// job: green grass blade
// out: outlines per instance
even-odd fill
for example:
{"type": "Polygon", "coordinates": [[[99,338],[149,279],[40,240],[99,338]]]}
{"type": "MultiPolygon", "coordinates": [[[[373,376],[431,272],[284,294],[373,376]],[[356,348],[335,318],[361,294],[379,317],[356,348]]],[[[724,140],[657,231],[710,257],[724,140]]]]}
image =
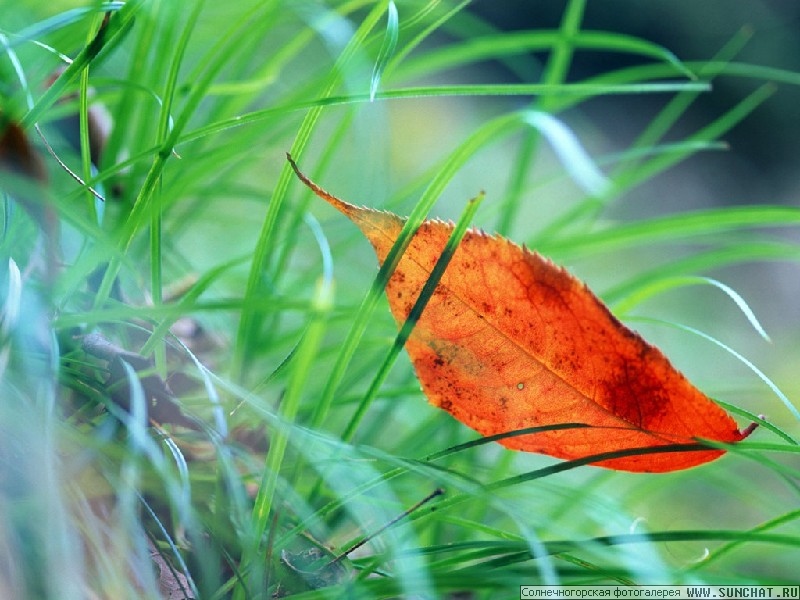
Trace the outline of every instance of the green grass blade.
{"type": "Polygon", "coordinates": [[[604,195],[610,187],[610,183],[593,162],[576,137],[565,124],[549,114],[532,110],[525,113],[524,118],[527,123],[539,131],[539,133],[547,139],[567,171],[572,176],[573,180],[585,190],[587,194],[594,196],[604,195]]]}
{"type": "Polygon", "coordinates": [[[634,276],[602,292],[601,296],[609,304],[616,308],[618,304],[637,294],[643,289],[652,286],[657,286],[659,281],[666,278],[679,277],[723,267],[729,265],[760,261],[795,261],[800,259],[800,248],[796,244],[768,241],[750,241],[745,239],[735,244],[721,244],[721,247],[695,253],[686,257],[678,258],[634,276]]]}
{"type": "Polygon", "coordinates": [[[705,333],[694,328],[681,324],[665,322],[657,319],[646,319],[639,317],[634,320],[667,325],[694,334],[713,343],[729,353],[746,366],[775,394],[794,418],[800,421],[800,411],[780,389],[777,385],[749,360],[736,351],[720,341],[705,333]]]}
{"type": "Polygon", "coordinates": [[[370,101],[375,100],[375,95],[380,85],[382,75],[397,46],[399,35],[399,20],[397,8],[394,1],[390,0],[387,9],[387,26],[383,44],[378,55],[373,71],[370,84],[370,101]]]}
{"type": "MultiPolygon", "coordinates": [[[[274,189],[256,246],[244,296],[244,305],[239,324],[234,351],[233,373],[236,380],[241,377],[247,365],[247,358],[258,323],[250,302],[257,293],[263,270],[267,267],[267,258],[275,254],[274,249],[277,242],[275,233],[281,211],[292,175],[288,162],[284,167],[274,189]]],[[[339,80],[340,74],[377,22],[383,11],[382,6],[376,6],[365,18],[339,57],[331,74],[322,86],[322,98],[327,98],[333,91],[339,80]]],[[[309,111],[300,127],[290,150],[292,156],[300,157],[321,115],[324,104],[320,104],[309,111]]]]}
{"type": "Polygon", "coordinates": [[[624,301],[617,303],[615,307],[619,314],[624,315],[646,299],[663,292],[681,287],[695,285],[710,285],[716,287],[725,293],[737,306],[753,328],[765,341],[769,342],[770,338],[745,300],[735,290],[721,282],[708,277],[689,276],[659,279],[649,286],[640,289],[636,294],[629,295],[624,301]]]}
{"type": "Polygon", "coordinates": [[[580,256],[644,245],[651,245],[694,239],[721,233],[729,233],[759,227],[780,228],[800,224],[800,209],[777,206],[746,206],[694,211],[678,215],[670,215],[617,226],[611,229],[560,237],[560,239],[538,242],[535,247],[545,254],[556,254],[563,260],[571,260],[580,256]]]}
{"type": "Polygon", "coordinates": [[[469,201],[465,209],[456,224],[440,256],[434,266],[428,279],[422,289],[406,320],[403,324],[388,354],[377,371],[373,380],[350,421],[342,434],[342,439],[348,442],[352,439],[363,417],[370,405],[377,395],[395,361],[411,334],[415,325],[431,297],[477,210],[480,203],[483,199],[482,195],[469,201]]]}
{"type": "MultiPolygon", "coordinates": [[[[309,378],[326,326],[326,319],[332,305],[332,287],[330,281],[321,280],[313,301],[311,321],[298,347],[292,362],[289,382],[280,406],[280,417],[286,423],[277,428],[272,435],[263,478],[254,503],[251,547],[247,547],[242,563],[245,570],[259,560],[258,549],[262,536],[267,529],[273,508],[280,470],[283,463],[290,433],[289,427],[296,417],[299,409],[302,392],[309,378]]],[[[261,569],[253,568],[253,573],[259,573],[261,569]]]]}
{"type": "Polygon", "coordinates": [[[115,49],[120,43],[133,25],[135,13],[142,4],[142,0],[133,0],[124,3],[118,11],[113,13],[106,26],[100,29],[91,42],[76,56],[74,60],[52,84],[37,101],[34,107],[25,114],[21,123],[24,128],[28,128],[39,121],[47,110],[61,97],[67,87],[90,63],[95,62],[104,50],[108,52],[115,49]]]}
{"type": "Polygon", "coordinates": [[[509,115],[492,121],[471,135],[448,159],[440,168],[415,207],[380,269],[370,289],[355,314],[353,324],[338,353],[337,358],[320,399],[320,404],[312,420],[312,426],[317,427],[325,420],[335,394],[344,376],[345,372],[368,325],[372,314],[390,276],[413,235],[448,182],[468,159],[481,148],[490,142],[510,133],[519,126],[519,116],[509,115]]]}

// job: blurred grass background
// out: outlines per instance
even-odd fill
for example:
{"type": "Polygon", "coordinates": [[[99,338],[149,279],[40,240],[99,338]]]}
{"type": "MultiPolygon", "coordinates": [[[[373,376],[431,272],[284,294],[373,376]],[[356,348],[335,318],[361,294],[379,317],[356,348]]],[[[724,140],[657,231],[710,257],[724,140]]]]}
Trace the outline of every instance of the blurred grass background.
{"type": "MultiPolygon", "coordinates": [[[[492,445],[469,449],[432,464],[423,457],[476,436],[427,404],[404,354],[392,369],[351,444],[339,440],[397,332],[383,299],[371,315],[358,309],[377,272],[373,253],[351,224],[286,178],[285,152],[295,147],[302,168],[327,189],[354,203],[411,214],[431,179],[453,175],[430,214],[456,220],[468,198],[487,192],[474,224],[542,250],[590,284],[710,396],[752,411],[796,437],[797,418],[743,363],[701,337],[637,317],[693,326],[737,350],[768,375],[791,400],[798,396],[797,219],[716,231],[709,215],[706,234],[684,233],[679,218],[663,240],[649,220],[707,208],[797,206],[798,12],[794,2],[547,2],[397,2],[400,30],[394,58],[430,26],[422,44],[383,73],[377,92],[426,85],[431,94],[367,101],[386,32],[386,2],[141,3],[128,34],[87,78],[115,122],[96,181],[107,196],[101,229],[92,213],[99,206],[52,160],[47,159],[52,197],[58,199],[67,265],[52,293],[33,275],[24,280],[25,308],[4,380],[3,430],[3,543],[11,558],[3,571],[6,589],[37,589],[41,597],[82,597],[88,588],[115,597],[158,596],[142,533],[146,530],[167,557],[180,550],[203,598],[258,594],[260,569],[292,567],[280,554],[308,533],[339,552],[442,484],[449,492],[437,511],[424,510],[353,558],[356,585],[326,592],[379,597],[406,592],[427,595],[469,591],[479,597],[505,597],[521,584],[542,582],[739,583],[795,581],[798,553],[797,454],[750,450],[686,472],[657,476],[617,473],[583,467],[517,484],[491,485],[556,463],[546,457],[511,453],[492,445]],[[273,444],[266,457],[231,439],[210,443],[182,432],[155,435],[130,422],[122,430],[101,410],[83,408],[64,417],[53,407],[68,399],[114,409],[101,385],[74,365],[88,362],[71,337],[99,330],[130,351],[151,354],[161,375],[181,373],[195,384],[178,398],[185,411],[219,427],[218,401],[228,428],[246,427],[273,444]],[[711,87],[682,109],[666,137],[638,148],[643,163],[626,171],[636,141],[678,93],[619,93],[573,98],[555,87],[538,99],[511,86],[542,82],[553,44],[502,53],[499,42],[520,31],[559,30],[571,13],[583,31],[606,31],[605,45],[636,38],[664,48],[661,58],[600,47],[575,51],[564,81],[580,82],[639,68],[642,77],[694,84],[668,59],[670,51],[690,72],[699,73],[720,53],[740,70],[711,78],[711,87]],[[447,171],[446,158],[491,121],[533,104],[554,111],[612,180],[635,182],[604,198],[590,198],[547,144],[525,125],[493,145],[471,152],[464,167],[447,171]],[[164,330],[180,316],[191,316],[210,335],[210,349],[195,350],[213,376],[166,352],[164,330]],[[670,275],[710,275],[739,292],[773,339],[766,344],[733,301],[713,286],[673,286],[670,275]],[[117,303],[84,284],[91,273],[111,260],[127,302],[117,303]],[[336,386],[331,375],[353,324],[368,317],[363,338],[336,386]],[[208,285],[173,309],[163,291],[189,274],[208,285]],[[588,538],[651,532],[666,534],[666,542],[607,545],[588,538]],[[323,109],[314,123],[307,116],[326,94],[332,73],[337,102],[323,109]],[[750,539],[765,525],[788,540],[763,543],[750,539]],[[474,84],[491,92],[451,95],[444,86],[474,84]],[[173,155],[156,152],[176,127],[182,127],[173,155]],[[643,222],[643,236],[628,243],[616,233],[643,222]],[[344,67],[335,61],[362,32],[364,37],[344,67]],[[324,421],[315,423],[317,404],[329,394],[332,405],[324,421]],[[674,274],[668,268],[700,255],[710,259],[674,274]],[[633,302],[652,282],[665,288],[639,305],[633,302]],[[463,61],[443,69],[449,50],[466,49],[463,61]],[[676,158],[670,169],[647,171],[659,157],[676,158]],[[41,364],[60,352],[60,376],[41,364]],[[291,440],[285,457],[273,450],[283,434],[291,440]],[[483,38],[495,40],[486,53],[469,49],[483,38]],[[151,507],[164,532],[141,514],[151,507]],[[713,122],[721,131],[690,138],[713,122]],[[250,511],[261,501],[270,520],[250,511]],[[159,160],[164,168],[144,189],[159,160]],[[79,559],[71,548],[95,549],[79,559]],[[335,288],[324,265],[331,259],[335,288]]],[[[8,52],[0,68],[4,114],[26,118],[26,90],[38,102],[59,58],[28,40],[12,47],[29,87],[23,87],[8,52]]],[[[12,2],[0,1],[0,29],[7,39],[72,8],[100,4],[12,2]]],[[[65,19],[32,37],[74,58],[100,24],[97,13],[65,19]]],[[[19,209],[8,217],[2,251],[21,265],[34,264],[36,227],[19,209]]],[[[81,175],[91,170],[54,128],[53,118],[78,106],[49,106],[40,119],[59,156],[81,175]]],[[[306,590],[279,571],[272,574],[270,593],[306,590]]],[[[753,440],[778,443],[781,439],[762,428],[753,440]]],[[[84,94],[77,79],[67,90],[84,94]]]]}

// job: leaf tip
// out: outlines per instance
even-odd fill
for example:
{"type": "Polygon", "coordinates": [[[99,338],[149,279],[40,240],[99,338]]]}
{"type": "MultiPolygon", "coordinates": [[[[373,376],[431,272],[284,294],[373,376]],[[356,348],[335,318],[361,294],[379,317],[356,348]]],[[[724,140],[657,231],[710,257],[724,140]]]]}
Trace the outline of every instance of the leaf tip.
{"type": "MultiPolygon", "coordinates": [[[[759,427],[760,423],[756,421],[753,421],[739,432],[742,439],[746,439],[759,427]]],[[[764,419],[764,415],[759,415],[759,419],[764,419]]]]}
{"type": "Polygon", "coordinates": [[[289,152],[287,152],[286,157],[291,167],[300,181],[316,194],[319,197],[350,218],[352,218],[357,209],[351,204],[340,199],[326,191],[315,183],[303,173],[289,152]]]}

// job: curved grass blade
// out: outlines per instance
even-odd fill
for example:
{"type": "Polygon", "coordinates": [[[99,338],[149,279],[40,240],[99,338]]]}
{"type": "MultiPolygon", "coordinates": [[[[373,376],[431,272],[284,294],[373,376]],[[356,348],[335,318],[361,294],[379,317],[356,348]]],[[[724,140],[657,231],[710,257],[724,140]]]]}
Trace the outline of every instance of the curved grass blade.
{"type": "Polygon", "coordinates": [[[13,40],[10,45],[11,48],[26,42],[35,42],[53,32],[58,31],[67,26],[79,21],[87,14],[99,12],[112,12],[119,11],[125,6],[126,2],[100,2],[95,6],[69,9],[55,15],[42,20],[21,30],[12,36],[13,40]]]}
{"type": "Polygon", "coordinates": [[[783,260],[794,261],[800,260],[800,246],[789,243],[766,241],[744,241],[739,243],[696,253],[686,257],[676,259],[635,276],[605,291],[601,295],[606,302],[615,306],[629,296],[637,294],[642,289],[658,283],[661,279],[687,275],[708,269],[753,261],[783,260]]]}
{"type": "MultiPolygon", "coordinates": [[[[291,167],[287,163],[282,170],[272,195],[255,248],[244,295],[243,307],[236,336],[233,370],[235,379],[240,379],[246,368],[247,356],[256,330],[257,318],[255,312],[250,308],[252,299],[258,294],[259,284],[269,257],[275,254],[274,247],[277,242],[275,233],[292,174],[291,167]]],[[[339,79],[341,71],[375,26],[383,10],[377,5],[364,19],[338,58],[329,78],[322,84],[322,99],[329,97],[339,79]]],[[[290,151],[295,158],[301,155],[322,113],[325,102],[313,107],[307,114],[298,130],[290,151]]]]}
{"type": "Polygon", "coordinates": [[[713,337],[697,329],[682,324],[669,322],[657,319],[637,317],[633,320],[669,326],[694,334],[715,344],[732,355],[750,369],[760,379],[764,382],[767,386],[778,398],[795,418],[800,422],[800,409],[797,408],[780,389],[777,385],[750,361],[735,350],[713,337]]]}
{"type": "Polygon", "coordinates": [[[719,289],[731,298],[758,334],[767,342],[772,341],[760,323],[752,310],[740,294],[729,286],[713,278],[696,276],[685,276],[660,279],[649,285],[638,290],[636,294],[629,295],[625,300],[616,304],[615,308],[618,313],[623,315],[642,302],[651,297],[676,288],[694,285],[710,285],[719,289]]]}
{"type": "MultiPolygon", "coordinates": [[[[719,560],[727,554],[749,541],[747,538],[736,540],[731,540],[726,544],[716,549],[707,557],[703,560],[691,565],[687,569],[688,572],[696,572],[702,569],[706,569],[709,563],[719,560]]],[[[786,513],[750,529],[747,531],[757,534],[765,533],[782,525],[796,521],[800,518],[800,510],[793,510],[786,513]]]]}
{"type": "Polygon", "coordinates": [[[523,113],[525,122],[535,128],[548,140],[564,167],[578,185],[583,188],[586,193],[595,196],[600,196],[606,193],[610,187],[610,183],[591,159],[574,134],[563,122],[548,114],[540,111],[533,110],[523,113]]]}
{"type": "Polygon", "coordinates": [[[534,246],[543,253],[571,259],[582,256],[645,244],[649,245],[687,240],[715,234],[734,232],[759,227],[789,227],[800,223],[800,209],[793,207],[771,206],[744,206],[719,209],[699,210],[676,215],[665,216],[622,225],[602,231],[590,232],[537,242],[534,246]]]}
{"type": "MultiPolygon", "coordinates": [[[[470,65],[485,60],[497,60],[503,57],[530,52],[550,50],[563,40],[563,30],[546,31],[537,30],[531,31],[494,33],[478,37],[472,37],[422,55],[418,58],[406,61],[394,71],[397,78],[406,80],[421,76],[429,76],[433,73],[470,65]]],[[[694,72],[666,48],[643,39],[614,32],[592,31],[574,29],[569,39],[574,52],[583,50],[617,52],[636,55],[661,61],[672,68],[672,75],[681,75],[690,79],[696,79],[694,72]]]]}
{"type": "Polygon", "coordinates": [[[69,83],[92,62],[96,62],[101,52],[113,50],[120,44],[133,25],[135,13],[142,4],[144,0],[133,0],[124,3],[111,17],[105,27],[101,28],[91,42],[76,56],[74,60],[48,88],[35,104],[24,116],[21,123],[24,129],[39,121],[45,113],[61,96],[69,83]]]}
{"type": "MultiPolygon", "coordinates": [[[[690,146],[686,146],[686,154],[671,153],[659,155],[648,161],[637,164],[635,168],[624,171],[613,178],[613,190],[603,198],[590,198],[580,203],[550,224],[537,235],[536,245],[544,244],[557,237],[568,237],[563,232],[578,223],[586,226],[591,223],[608,200],[642,182],[650,179],[659,173],[664,171],[693,154],[690,146]]],[[[707,142],[718,138],[740,122],[774,93],[774,85],[763,85],[716,120],[689,137],[686,141],[693,142],[707,142]]],[[[692,90],[687,86],[681,91],[688,94],[692,90]]]]}
{"type": "Polygon", "coordinates": [[[394,0],[390,0],[387,9],[387,26],[383,44],[379,52],[373,71],[370,84],[370,102],[374,101],[383,73],[397,46],[399,31],[399,21],[398,12],[394,0]]]}

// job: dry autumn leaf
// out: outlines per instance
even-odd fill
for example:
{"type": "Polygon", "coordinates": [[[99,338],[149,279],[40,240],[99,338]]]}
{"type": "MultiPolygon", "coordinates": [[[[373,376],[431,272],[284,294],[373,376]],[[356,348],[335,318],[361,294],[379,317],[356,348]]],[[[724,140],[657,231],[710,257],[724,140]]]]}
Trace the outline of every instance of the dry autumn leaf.
{"type": "MultiPolygon", "coordinates": [[[[677,371],[659,350],[623,325],[580,280],[542,256],[501,237],[468,230],[405,345],[429,402],[450,412],[457,419],[485,436],[568,423],[580,423],[584,426],[502,438],[498,442],[511,449],[538,452],[565,459],[579,459],[603,453],[688,444],[686,449],[618,457],[591,463],[600,467],[639,472],[665,472],[692,467],[718,458],[725,451],[696,445],[698,438],[733,443],[745,438],[732,418],[677,371]]],[[[391,311],[400,325],[406,320],[446,243],[454,226],[437,220],[424,222],[415,234],[386,287],[391,311]]],[[[327,193],[301,173],[290,157],[295,173],[314,192],[352,220],[369,240],[382,264],[406,221],[391,213],[356,207],[327,193]]]]}

